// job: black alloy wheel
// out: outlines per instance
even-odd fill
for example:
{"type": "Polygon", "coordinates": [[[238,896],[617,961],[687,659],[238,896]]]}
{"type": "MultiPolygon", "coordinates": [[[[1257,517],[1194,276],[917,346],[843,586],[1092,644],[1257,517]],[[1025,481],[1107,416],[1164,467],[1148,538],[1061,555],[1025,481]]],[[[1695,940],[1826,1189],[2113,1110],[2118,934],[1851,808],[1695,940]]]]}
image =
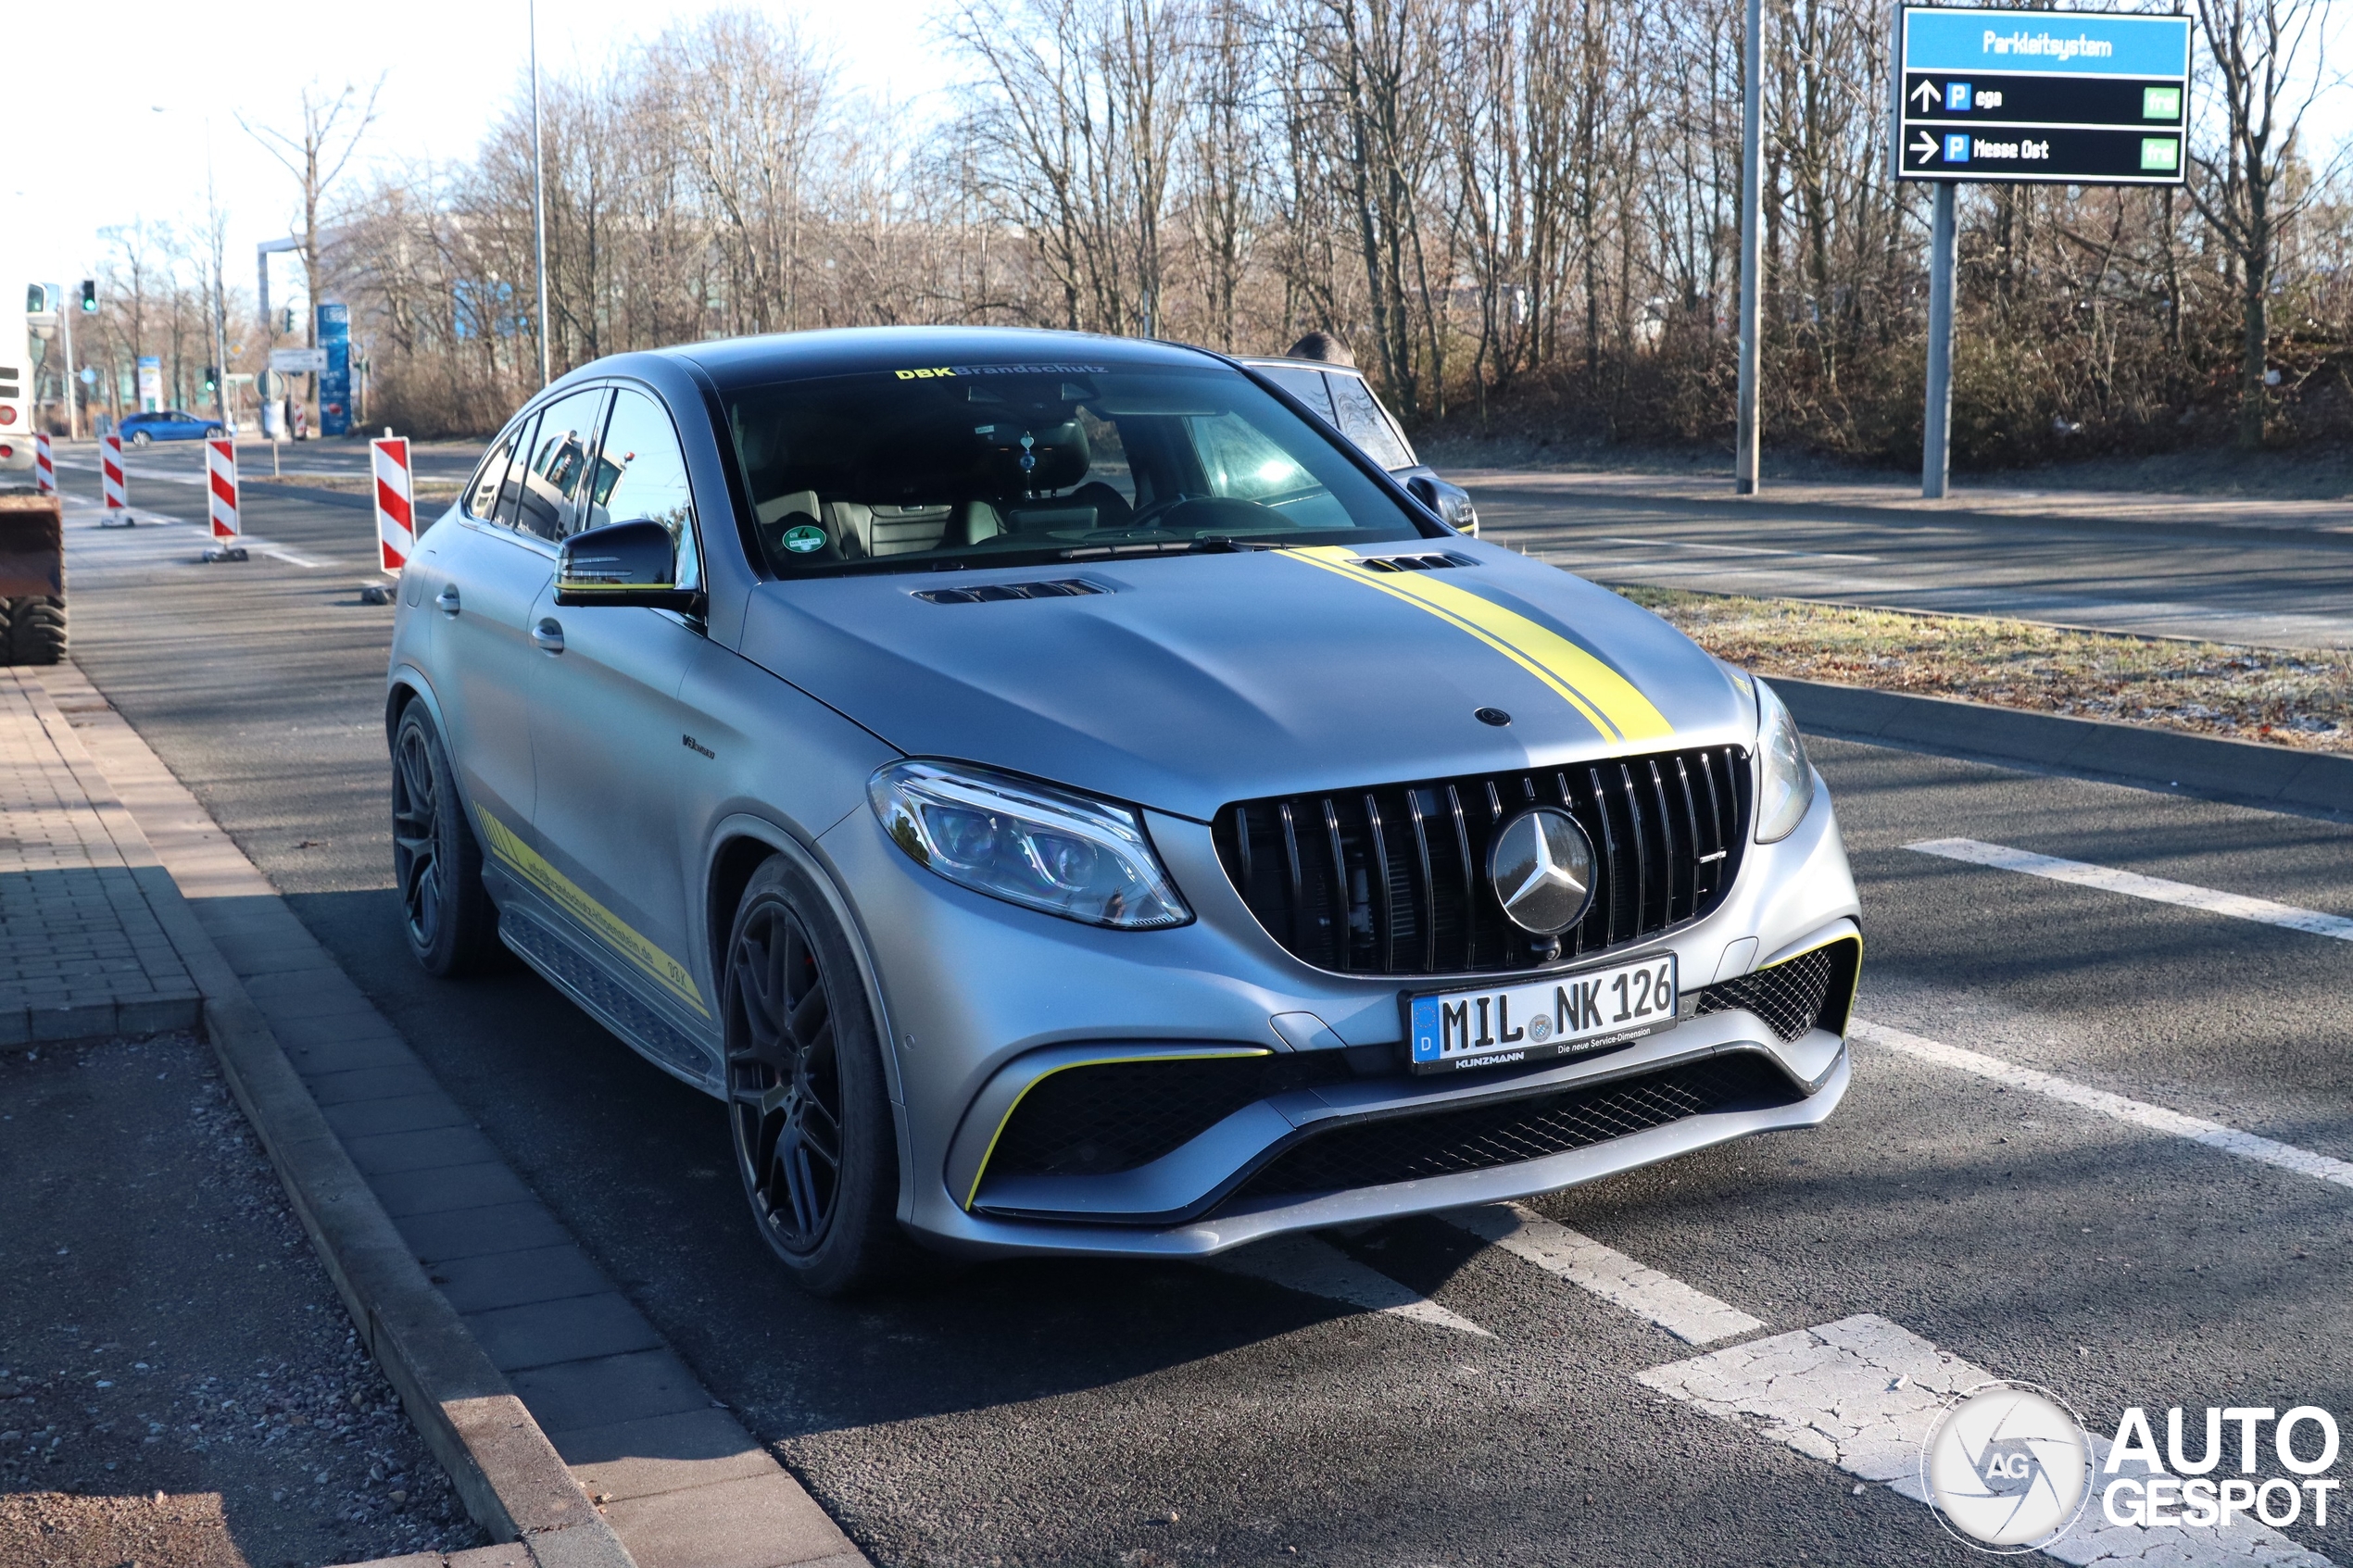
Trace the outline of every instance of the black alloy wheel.
{"type": "Polygon", "coordinates": [[[445,750],[421,702],[412,702],[403,714],[394,737],[392,783],[396,885],[402,902],[404,928],[413,955],[428,972],[446,978],[491,967],[500,959],[496,910],[482,882],[480,847],[464,818],[445,750]]]}
{"type": "Polygon", "coordinates": [[[905,1272],[913,1251],[896,1223],[898,1165],[876,1030],[846,937],[806,875],[778,857],[756,871],[739,904],[726,952],[724,994],[728,1111],[737,1167],[762,1238],[801,1284],[823,1296],[850,1292],[905,1272]]]}

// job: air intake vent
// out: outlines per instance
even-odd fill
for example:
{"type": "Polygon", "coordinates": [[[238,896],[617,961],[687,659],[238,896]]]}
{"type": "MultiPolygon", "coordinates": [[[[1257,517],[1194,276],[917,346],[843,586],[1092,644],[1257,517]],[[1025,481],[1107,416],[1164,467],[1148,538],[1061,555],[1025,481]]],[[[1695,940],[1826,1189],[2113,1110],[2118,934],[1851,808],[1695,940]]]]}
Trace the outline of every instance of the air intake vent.
{"type": "Polygon", "coordinates": [[[1082,580],[1069,579],[988,584],[970,587],[916,591],[913,596],[936,604],[955,604],[1087,596],[1103,593],[1107,590],[1082,580]]]}
{"type": "Polygon", "coordinates": [[[1793,1042],[1817,1026],[1843,1035],[1855,990],[1861,943],[1851,936],[1818,947],[1780,963],[1698,991],[1698,1015],[1734,1010],[1747,1010],[1759,1018],[1782,1042],[1793,1042]]]}
{"type": "Polygon", "coordinates": [[[1416,571],[1473,567],[1478,563],[1472,558],[1453,553],[1435,553],[1429,554],[1363,557],[1360,563],[1366,569],[1380,571],[1416,571]]]}
{"type": "Polygon", "coordinates": [[[1561,939],[1563,958],[1584,957],[1656,936],[1713,912],[1734,884],[1747,831],[1752,774],[1741,747],[1716,746],[1498,774],[1242,802],[1224,807],[1214,821],[1214,846],[1234,885],[1268,934],[1295,957],[1323,969],[1356,973],[1431,974],[1513,971],[1538,964],[1532,937],[1508,922],[1486,873],[1487,849],[1496,827],[1532,804],[1564,805],[1584,828],[1596,854],[1594,895],[1588,914],[1561,939]]]}
{"type": "Polygon", "coordinates": [[[1788,1104],[1803,1097],[1787,1076],[1757,1052],[1743,1051],[1631,1077],[1492,1103],[1361,1122],[1307,1134],[1253,1175],[1220,1208],[1227,1213],[1303,1195],[1426,1179],[1533,1160],[1639,1133],[1693,1116],[1788,1104]]]}

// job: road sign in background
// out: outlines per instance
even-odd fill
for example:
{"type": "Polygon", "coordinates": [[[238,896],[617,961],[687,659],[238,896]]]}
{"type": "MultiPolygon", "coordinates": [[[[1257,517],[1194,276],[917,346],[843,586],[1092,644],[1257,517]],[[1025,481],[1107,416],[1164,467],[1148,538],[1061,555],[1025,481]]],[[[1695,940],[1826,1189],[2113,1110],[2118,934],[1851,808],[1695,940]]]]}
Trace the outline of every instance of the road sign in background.
{"type": "Polygon", "coordinates": [[[2179,185],[2184,179],[2191,25],[2187,17],[1906,8],[1899,16],[1895,160],[1897,177],[1907,180],[2179,185]]]}
{"type": "Polygon", "coordinates": [[[338,304],[321,304],[315,308],[316,342],[325,351],[326,360],[318,383],[321,433],[326,436],[347,435],[352,422],[350,379],[350,341],[348,307],[338,304]]]}
{"type": "Polygon", "coordinates": [[[270,353],[270,370],[281,374],[322,373],[327,368],[327,354],[324,348],[272,348],[270,353]]]}

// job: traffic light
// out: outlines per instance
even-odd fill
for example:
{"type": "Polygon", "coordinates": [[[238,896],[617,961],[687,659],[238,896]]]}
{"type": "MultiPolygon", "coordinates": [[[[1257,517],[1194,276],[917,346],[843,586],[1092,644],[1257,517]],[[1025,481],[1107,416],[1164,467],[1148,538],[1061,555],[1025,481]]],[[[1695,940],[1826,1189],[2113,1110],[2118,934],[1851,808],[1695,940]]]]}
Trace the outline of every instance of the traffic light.
{"type": "Polygon", "coordinates": [[[94,314],[98,308],[97,293],[95,280],[86,279],[81,282],[81,310],[86,314],[94,314]]]}
{"type": "Polygon", "coordinates": [[[285,306],[281,312],[281,323],[279,330],[282,334],[290,334],[295,332],[296,317],[295,307],[285,306]]]}
{"type": "Polygon", "coordinates": [[[218,367],[208,365],[204,368],[203,387],[208,394],[217,390],[219,378],[218,367]]]}

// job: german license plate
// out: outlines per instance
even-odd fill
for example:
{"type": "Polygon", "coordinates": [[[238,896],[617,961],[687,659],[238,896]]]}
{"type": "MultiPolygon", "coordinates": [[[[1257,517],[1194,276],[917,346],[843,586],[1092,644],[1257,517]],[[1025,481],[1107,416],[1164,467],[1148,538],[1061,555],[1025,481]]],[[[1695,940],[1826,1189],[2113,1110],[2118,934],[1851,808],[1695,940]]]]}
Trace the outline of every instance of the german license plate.
{"type": "Polygon", "coordinates": [[[1679,989],[1676,956],[1666,954],[1626,964],[1506,985],[1413,995],[1406,997],[1412,1071],[1431,1073],[1531,1061],[1624,1043],[1671,1026],[1676,1020],[1679,989]]]}

